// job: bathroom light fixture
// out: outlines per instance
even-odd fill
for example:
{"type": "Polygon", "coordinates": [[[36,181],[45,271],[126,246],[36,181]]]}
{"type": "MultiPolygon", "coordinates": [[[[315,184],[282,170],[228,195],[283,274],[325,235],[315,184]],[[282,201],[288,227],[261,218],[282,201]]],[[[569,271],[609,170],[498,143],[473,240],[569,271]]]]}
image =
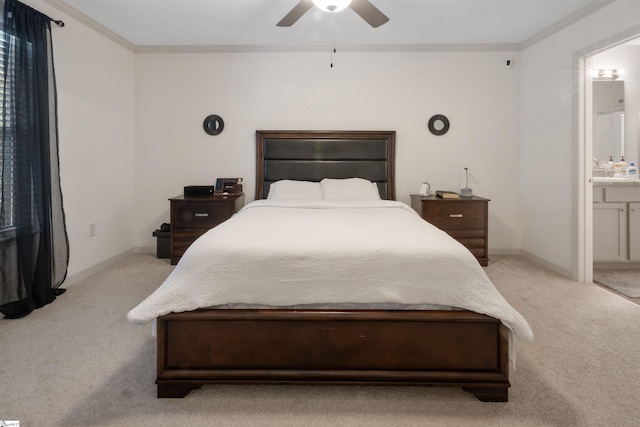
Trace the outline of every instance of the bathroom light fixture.
{"type": "Polygon", "coordinates": [[[611,69],[600,69],[596,70],[592,70],[592,77],[600,79],[604,79],[617,80],[624,72],[623,70],[611,69]]]}
{"type": "Polygon", "coordinates": [[[328,12],[332,13],[340,11],[348,7],[352,0],[313,0],[313,4],[322,10],[328,12]]]}

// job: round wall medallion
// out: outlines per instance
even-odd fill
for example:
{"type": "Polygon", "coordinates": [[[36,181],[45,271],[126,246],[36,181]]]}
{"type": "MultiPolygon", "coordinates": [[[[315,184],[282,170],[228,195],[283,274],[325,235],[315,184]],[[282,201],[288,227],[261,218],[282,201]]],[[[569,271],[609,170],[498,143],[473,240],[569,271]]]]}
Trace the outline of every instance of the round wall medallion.
{"type": "Polygon", "coordinates": [[[447,117],[443,115],[438,114],[431,117],[428,123],[428,127],[431,133],[435,135],[444,135],[449,129],[450,123],[447,117]]]}
{"type": "Polygon", "coordinates": [[[206,117],[203,123],[203,127],[206,133],[210,135],[218,135],[223,131],[224,127],[224,121],[220,116],[216,115],[211,115],[206,117]]]}

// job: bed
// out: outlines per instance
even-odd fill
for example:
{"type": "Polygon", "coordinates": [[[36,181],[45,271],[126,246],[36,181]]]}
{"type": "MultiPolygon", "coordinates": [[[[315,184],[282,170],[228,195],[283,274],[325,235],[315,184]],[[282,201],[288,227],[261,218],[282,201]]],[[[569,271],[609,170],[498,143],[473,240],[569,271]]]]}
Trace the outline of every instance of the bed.
{"type": "MultiPolygon", "coordinates": [[[[161,398],[182,397],[206,384],[323,384],[346,385],[409,385],[461,387],[483,401],[508,401],[510,347],[514,325],[520,324],[520,338],[533,339],[528,324],[505,302],[490,291],[487,306],[507,304],[506,317],[482,314],[483,306],[474,302],[461,304],[446,297],[427,307],[413,308],[413,296],[399,297],[402,309],[390,309],[388,305],[365,304],[345,305],[323,293],[324,304],[306,304],[305,294],[300,291],[301,299],[294,299],[299,287],[283,288],[298,304],[277,296],[276,287],[267,279],[258,277],[264,267],[255,267],[254,276],[239,274],[260,262],[260,255],[239,267],[227,258],[211,262],[204,271],[214,268],[225,275],[212,287],[221,288],[224,281],[245,297],[220,298],[227,290],[216,290],[220,305],[201,307],[202,302],[187,301],[172,308],[177,299],[189,300],[191,295],[209,292],[200,285],[206,273],[192,273],[207,260],[188,256],[190,248],[171,275],[185,273],[192,290],[164,298],[170,302],[147,316],[157,316],[155,330],[157,341],[157,395],[161,398]],[[265,280],[259,291],[246,291],[245,283],[265,280]],[[466,304],[473,309],[460,309],[466,304]]],[[[243,223],[241,240],[264,239],[262,243],[279,240],[267,232],[282,233],[269,225],[303,208],[318,216],[357,215],[360,205],[344,207],[340,203],[370,203],[336,201],[337,207],[285,205],[268,200],[271,183],[290,180],[310,182],[341,181],[355,178],[370,181],[385,201],[395,199],[395,131],[256,131],[256,200],[233,218],[209,232],[217,240],[224,241],[224,234],[234,234],[243,223]],[[257,221],[241,222],[262,209],[270,210],[264,227],[250,229],[257,221]]],[[[384,276],[384,269],[377,273],[370,265],[364,265],[362,276],[350,277],[342,296],[351,302],[360,295],[357,288],[384,276]]],[[[396,223],[416,227],[399,202],[374,203],[372,213],[388,208],[399,218],[396,223]]],[[[130,313],[130,320],[150,320],[139,315],[140,306],[160,306],[153,294],[130,313]]],[[[332,277],[319,275],[321,282],[309,281],[309,289],[333,289],[332,277]]],[[[361,238],[384,239],[394,235],[383,230],[372,233],[369,229],[361,238]]],[[[401,270],[384,279],[401,288],[405,285],[401,270]]],[[[453,252],[459,251],[452,238],[441,242],[453,252]]],[[[194,242],[194,253],[206,244],[204,239],[194,242]]],[[[385,295],[396,295],[390,285],[381,292],[385,295]]],[[[446,233],[430,230],[436,240],[446,233]]],[[[455,267],[445,271],[444,275],[455,274],[455,267]]],[[[449,287],[442,282],[433,287],[440,289],[449,287]]],[[[382,264],[387,255],[379,250],[376,256],[382,256],[382,264]]],[[[471,263],[484,274],[471,255],[471,263]]],[[[440,252],[434,253],[434,259],[441,259],[440,252]]],[[[415,268],[405,268],[416,276],[415,268]]],[[[337,252],[342,247],[333,242],[337,252]]]]}

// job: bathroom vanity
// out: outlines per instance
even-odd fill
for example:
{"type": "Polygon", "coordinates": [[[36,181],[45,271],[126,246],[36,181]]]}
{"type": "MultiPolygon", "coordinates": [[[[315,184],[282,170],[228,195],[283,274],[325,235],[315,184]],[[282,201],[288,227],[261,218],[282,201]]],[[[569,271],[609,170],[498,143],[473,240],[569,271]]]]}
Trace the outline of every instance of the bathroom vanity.
{"type": "Polygon", "coordinates": [[[607,262],[640,263],[640,179],[627,179],[599,178],[593,177],[593,262],[607,262]]]}

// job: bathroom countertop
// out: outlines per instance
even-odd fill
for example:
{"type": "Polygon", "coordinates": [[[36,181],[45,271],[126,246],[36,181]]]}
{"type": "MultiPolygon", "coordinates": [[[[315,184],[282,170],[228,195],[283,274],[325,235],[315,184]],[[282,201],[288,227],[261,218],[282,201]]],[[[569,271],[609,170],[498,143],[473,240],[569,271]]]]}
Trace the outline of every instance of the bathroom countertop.
{"type": "Polygon", "coordinates": [[[640,186],[640,179],[636,178],[630,179],[632,178],[624,178],[602,177],[593,177],[592,182],[594,186],[640,186]]]}

